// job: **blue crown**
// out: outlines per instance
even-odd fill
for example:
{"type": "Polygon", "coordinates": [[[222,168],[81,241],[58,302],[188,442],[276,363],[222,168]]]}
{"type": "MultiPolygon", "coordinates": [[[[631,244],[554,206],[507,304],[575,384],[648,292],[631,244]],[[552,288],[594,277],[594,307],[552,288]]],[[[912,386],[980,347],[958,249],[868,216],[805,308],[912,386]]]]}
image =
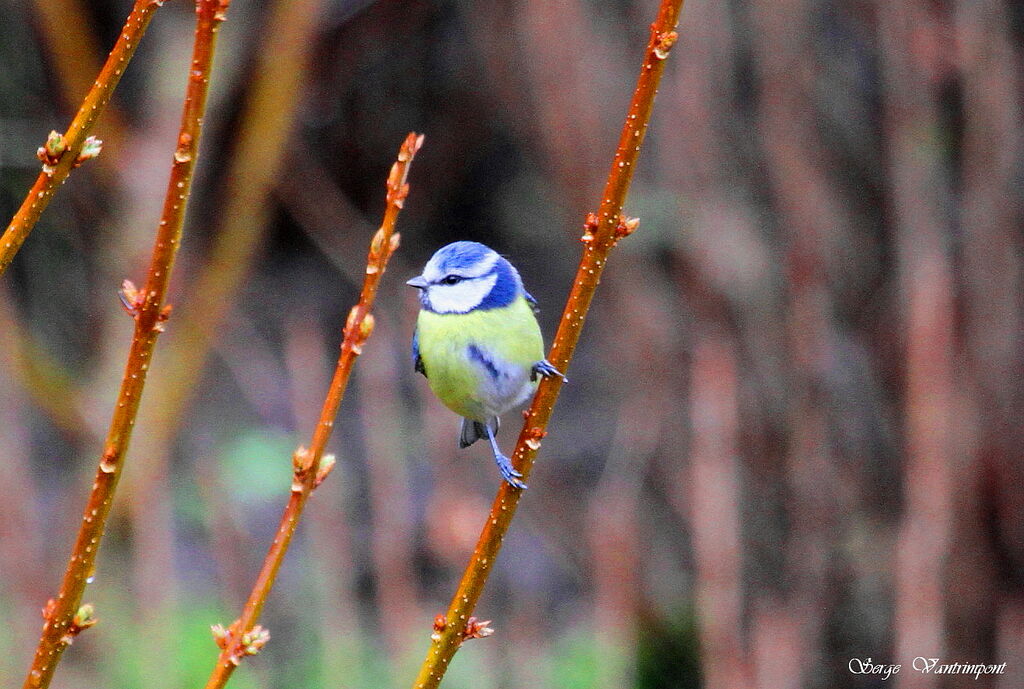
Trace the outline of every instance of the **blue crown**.
{"type": "Polygon", "coordinates": [[[468,270],[483,261],[495,252],[484,244],[471,241],[458,241],[447,245],[438,250],[432,260],[436,260],[438,268],[443,271],[456,272],[462,270],[468,270]]]}

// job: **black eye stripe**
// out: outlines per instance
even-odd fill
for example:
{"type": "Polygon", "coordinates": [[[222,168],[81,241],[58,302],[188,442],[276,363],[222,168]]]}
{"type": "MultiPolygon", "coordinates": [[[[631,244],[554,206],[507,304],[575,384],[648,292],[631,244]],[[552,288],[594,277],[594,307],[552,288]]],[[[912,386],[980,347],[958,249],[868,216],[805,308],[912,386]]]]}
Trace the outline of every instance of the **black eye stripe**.
{"type": "Polygon", "coordinates": [[[437,285],[452,285],[468,281],[475,281],[492,277],[497,275],[497,270],[493,269],[485,273],[478,275],[464,275],[456,273],[448,273],[440,277],[430,279],[430,284],[437,285]]]}

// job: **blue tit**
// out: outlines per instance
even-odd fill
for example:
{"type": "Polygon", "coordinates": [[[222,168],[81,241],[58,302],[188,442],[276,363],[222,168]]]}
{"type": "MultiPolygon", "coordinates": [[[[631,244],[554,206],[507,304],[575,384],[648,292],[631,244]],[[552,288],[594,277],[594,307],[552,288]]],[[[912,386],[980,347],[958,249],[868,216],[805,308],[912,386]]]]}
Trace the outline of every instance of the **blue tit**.
{"type": "Polygon", "coordinates": [[[527,488],[520,473],[514,469],[509,458],[502,454],[495,439],[501,414],[521,404],[534,393],[541,376],[563,376],[544,357],[542,336],[535,314],[536,301],[524,288],[519,274],[510,262],[485,245],[468,241],[459,241],[440,248],[427,263],[422,273],[406,283],[420,290],[421,307],[412,344],[413,363],[416,370],[425,376],[432,391],[451,410],[463,417],[459,445],[464,448],[483,438],[489,441],[497,465],[504,479],[515,488],[527,488]]]}

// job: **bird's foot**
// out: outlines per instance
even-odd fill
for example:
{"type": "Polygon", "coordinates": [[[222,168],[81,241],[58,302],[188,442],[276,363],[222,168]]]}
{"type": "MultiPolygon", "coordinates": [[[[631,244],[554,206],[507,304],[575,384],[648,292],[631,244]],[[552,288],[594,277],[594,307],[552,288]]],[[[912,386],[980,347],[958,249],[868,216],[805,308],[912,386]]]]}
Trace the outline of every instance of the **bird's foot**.
{"type": "Polygon", "coordinates": [[[536,381],[538,375],[546,377],[560,377],[564,383],[568,383],[568,378],[554,367],[550,362],[545,359],[535,363],[531,369],[531,381],[536,381]]]}
{"type": "Polygon", "coordinates": [[[495,461],[505,481],[515,488],[526,489],[527,485],[521,480],[523,474],[515,469],[512,464],[510,459],[506,456],[502,454],[495,454],[495,461]]]}

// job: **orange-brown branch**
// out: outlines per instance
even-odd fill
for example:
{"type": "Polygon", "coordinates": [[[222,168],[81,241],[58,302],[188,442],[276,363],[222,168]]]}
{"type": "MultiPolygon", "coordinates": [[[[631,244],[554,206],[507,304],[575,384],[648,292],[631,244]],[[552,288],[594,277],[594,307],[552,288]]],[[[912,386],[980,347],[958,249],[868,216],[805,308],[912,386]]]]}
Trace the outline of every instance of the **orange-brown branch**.
{"type": "Polygon", "coordinates": [[[91,152],[87,146],[84,157],[83,150],[95,122],[106,106],[148,26],[154,11],[163,3],[156,0],[137,0],[107,60],[84,100],[65,134],[53,133],[39,152],[43,168],[15,216],[0,238],[0,276],[6,270],[57,190],[73,169],[87,157],[94,157],[98,150],[99,141],[91,152]]]}
{"type": "MultiPolygon", "coordinates": [[[[102,69],[102,52],[94,31],[89,30],[88,12],[89,0],[33,0],[32,4],[38,19],[41,38],[45,41],[62,101],[67,104],[73,104],[92,89],[97,75],[102,69]],[[77,27],[73,32],[66,29],[70,26],[77,27]]],[[[115,103],[107,103],[97,119],[97,126],[102,126],[105,153],[96,160],[105,175],[117,174],[130,151],[125,150],[128,127],[124,114],[115,103]]]]}
{"type": "MultiPolygon", "coordinates": [[[[683,0],[662,0],[657,18],[651,27],[651,36],[597,213],[588,215],[584,228],[584,252],[548,358],[560,371],[566,371],[571,360],[595,291],[611,250],[619,240],[636,229],[638,222],[621,215],[666,59],[677,38],[675,29],[683,0]]],[[[414,684],[415,689],[431,689],[438,686],[450,662],[466,636],[466,620],[470,619],[515,513],[522,492],[502,482],[474,551],[442,624],[436,624],[431,645],[414,684]]],[[[529,409],[512,458],[515,466],[528,480],[562,384],[560,377],[550,377],[542,381],[529,409]]]]}
{"type": "Polygon", "coordinates": [[[44,609],[44,627],[32,666],[24,684],[25,689],[37,689],[49,686],[62,653],[78,633],[92,622],[91,606],[80,606],[85,587],[94,571],[96,556],[121,472],[155,344],[170,311],[164,302],[178,247],[197,154],[217,31],[227,8],[228,0],[199,0],[192,62],[189,67],[190,76],[184,100],[182,120],[163,209],[145,287],[140,291],[126,281],[122,294],[126,308],[136,322],[125,371],[93,486],[58,595],[44,609]]]}
{"type": "Polygon", "coordinates": [[[218,689],[224,686],[243,657],[257,653],[269,636],[257,623],[309,497],[333,466],[333,457],[326,462],[323,453],[332,432],[338,410],[343,398],[353,366],[373,328],[372,309],[380,279],[392,254],[398,247],[398,234],[394,233],[395,224],[408,192],[407,176],[411,163],[424,138],[411,132],[403,143],[387,180],[386,208],[383,221],[371,242],[364,281],[359,300],[351,310],[346,322],[340,356],[309,448],[300,447],[293,456],[294,474],[290,497],[282,515],[277,531],[240,618],[227,628],[216,626],[213,633],[221,650],[217,663],[206,685],[206,689],[218,689]]]}

